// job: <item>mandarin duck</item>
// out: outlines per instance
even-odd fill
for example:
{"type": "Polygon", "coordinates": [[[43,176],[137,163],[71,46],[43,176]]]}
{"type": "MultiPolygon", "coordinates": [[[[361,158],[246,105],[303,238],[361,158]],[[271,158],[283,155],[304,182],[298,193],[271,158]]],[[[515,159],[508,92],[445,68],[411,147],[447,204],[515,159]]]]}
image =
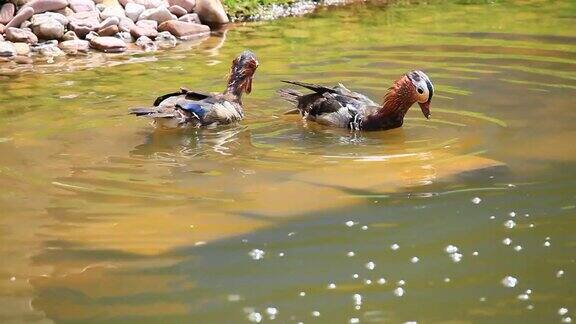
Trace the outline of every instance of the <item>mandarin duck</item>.
{"type": "Polygon", "coordinates": [[[312,93],[305,94],[293,89],[281,89],[277,92],[283,99],[296,104],[296,108],[287,112],[287,114],[301,114],[305,119],[314,121],[327,126],[346,128],[353,130],[386,130],[403,126],[404,116],[412,105],[417,102],[426,118],[430,119],[430,104],[434,91],[433,84],[424,72],[416,70],[404,75],[394,82],[385,95],[382,106],[377,104],[366,96],[349,90],[342,84],[333,87],[329,87],[297,81],[283,81],[283,82],[303,87],[313,91],[312,93]]]}
{"type": "Polygon", "coordinates": [[[246,50],[233,60],[229,77],[227,87],[222,93],[207,94],[193,91],[183,88],[178,91],[160,96],[153,102],[153,107],[133,108],[130,113],[135,115],[153,119],[156,126],[163,128],[196,127],[225,125],[239,121],[243,118],[242,96],[244,92],[250,93],[252,89],[252,82],[253,76],[259,64],[254,53],[246,50]]]}

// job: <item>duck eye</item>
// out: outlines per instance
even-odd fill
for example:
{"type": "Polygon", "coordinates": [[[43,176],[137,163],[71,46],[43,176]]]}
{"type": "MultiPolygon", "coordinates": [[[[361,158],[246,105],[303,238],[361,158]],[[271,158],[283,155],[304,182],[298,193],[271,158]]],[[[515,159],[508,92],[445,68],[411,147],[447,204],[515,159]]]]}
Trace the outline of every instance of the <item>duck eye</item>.
{"type": "Polygon", "coordinates": [[[422,88],[417,88],[417,92],[420,94],[424,94],[422,93],[424,92],[422,88]]]}

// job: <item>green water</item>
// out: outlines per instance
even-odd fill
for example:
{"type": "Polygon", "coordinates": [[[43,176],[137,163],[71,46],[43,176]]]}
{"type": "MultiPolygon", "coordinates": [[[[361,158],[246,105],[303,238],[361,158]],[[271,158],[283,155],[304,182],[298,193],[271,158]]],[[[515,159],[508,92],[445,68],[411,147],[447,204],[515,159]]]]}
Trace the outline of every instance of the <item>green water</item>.
{"type": "Polygon", "coordinates": [[[572,1],[519,1],[471,4],[467,1],[457,3],[362,5],[324,10],[310,16],[234,26],[200,44],[187,44],[155,55],[90,56],[70,65],[63,61],[40,65],[35,71],[1,68],[0,97],[0,322],[140,322],[245,323],[262,316],[262,323],[347,323],[355,317],[362,323],[556,323],[576,318],[576,128],[576,3],[572,1]],[[281,114],[290,107],[273,93],[285,78],[330,84],[341,82],[380,101],[386,88],[404,72],[417,68],[426,71],[436,86],[431,120],[425,120],[417,108],[409,112],[403,128],[384,132],[350,134],[347,130],[332,130],[281,114]],[[128,107],[150,104],[156,96],[184,85],[198,90],[221,91],[232,58],[246,47],[256,52],[260,62],[252,94],[245,99],[246,120],[240,125],[210,130],[154,131],[147,121],[126,115],[128,107]],[[509,275],[517,279],[516,287],[505,287],[501,281],[509,275]],[[457,246],[459,255],[445,252],[449,245],[457,246]],[[278,310],[273,321],[267,311],[269,306],[278,310]],[[255,261],[256,249],[264,252],[263,258],[255,261]]]}

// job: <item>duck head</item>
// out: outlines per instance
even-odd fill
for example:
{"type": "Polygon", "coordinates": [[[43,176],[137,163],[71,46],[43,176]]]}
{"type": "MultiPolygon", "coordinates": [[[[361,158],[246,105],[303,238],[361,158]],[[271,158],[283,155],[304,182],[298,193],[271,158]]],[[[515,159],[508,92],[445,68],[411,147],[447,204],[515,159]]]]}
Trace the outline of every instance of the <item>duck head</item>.
{"type": "Polygon", "coordinates": [[[252,89],[252,82],[254,74],[259,65],[259,63],[254,53],[249,50],[245,50],[233,60],[230,74],[228,82],[228,91],[240,96],[243,92],[250,93],[252,89]]]}
{"type": "Polygon", "coordinates": [[[418,70],[414,70],[405,75],[411,82],[413,86],[413,92],[414,96],[420,107],[424,116],[429,119],[431,114],[430,111],[430,105],[434,92],[434,88],[432,83],[427,75],[423,72],[418,70]]]}
{"type": "Polygon", "coordinates": [[[428,120],[430,117],[430,105],[434,90],[432,83],[428,77],[423,71],[415,70],[407,73],[399,79],[394,82],[393,86],[389,88],[384,98],[383,108],[382,112],[386,114],[399,115],[402,119],[405,114],[412,105],[417,102],[419,104],[423,114],[428,120]]]}

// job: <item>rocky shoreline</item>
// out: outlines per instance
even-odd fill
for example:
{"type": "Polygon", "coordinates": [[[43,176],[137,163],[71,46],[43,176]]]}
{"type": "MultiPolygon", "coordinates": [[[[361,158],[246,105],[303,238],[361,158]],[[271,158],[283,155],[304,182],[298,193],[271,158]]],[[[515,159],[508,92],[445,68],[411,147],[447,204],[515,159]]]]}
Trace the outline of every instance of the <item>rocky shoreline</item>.
{"type": "MultiPolygon", "coordinates": [[[[154,52],[160,49],[173,48],[183,41],[203,39],[230,21],[220,0],[13,0],[0,5],[0,68],[22,65],[32,66],[35,62],[52,63],[55,59],[85,57],[93,52],[112,53],[123,53],[154,52]]],[[[270,20],[290,16],[300,16],[311,12],[319,6],[344,4],[350,0],[323,0],[319,1],[302,0],[284,5],[274,5],[259,8],[255,13],[245,16],[232,16],[232,21],[270,20]]]]}

